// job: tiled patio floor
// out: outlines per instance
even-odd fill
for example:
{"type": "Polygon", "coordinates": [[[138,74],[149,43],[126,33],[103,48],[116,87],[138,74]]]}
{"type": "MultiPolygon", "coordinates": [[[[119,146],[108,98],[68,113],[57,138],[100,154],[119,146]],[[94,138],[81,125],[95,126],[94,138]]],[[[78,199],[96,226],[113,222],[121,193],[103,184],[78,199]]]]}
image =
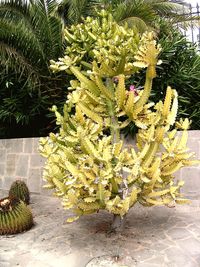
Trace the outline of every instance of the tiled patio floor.
{"type": "MultiPolygon", "coordinates": [[[[69,212],[63,210],[59,200],[55,198],[38,195],[32,195],[31,207],[34,215],[35,226],[27,232],[21,234],[9,236],[0,236],[0,267],[100,267],[123,267],[200,267],[200,202],[195,201],[189,206],[179,206],[175,208],[158,207],[150,208],[145,208],[138,206],[132,209],[128,216],[126,227],[124,233],[111,235],[107,233],[112,218],[110,214],[103,212],[97,214],[85,216],[72,224],[67,224],[66,219],[70,216],[69,212]]],[[[0,193],[1,197],[3,197],[2,191],[0,193]]]]}

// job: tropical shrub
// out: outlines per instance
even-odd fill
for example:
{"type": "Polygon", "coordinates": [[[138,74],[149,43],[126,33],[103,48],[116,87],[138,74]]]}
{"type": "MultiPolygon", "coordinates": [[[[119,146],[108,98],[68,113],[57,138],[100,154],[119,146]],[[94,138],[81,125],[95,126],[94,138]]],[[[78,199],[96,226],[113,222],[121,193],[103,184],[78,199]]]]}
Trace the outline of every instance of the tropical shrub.
{"type": "Polygon", "coordinates": [[[199,101],[200,97],[200,56],[195,45],[186,39],[178,29],[172,28],[168,35],[161,23],[160,33],[158,39],[163,48],[161,55],[163,62],[161,67],[158,71],[158,78],[156,79],[154,84],[155,88],[154,90],[155,96],[158,99],[160,96],[158,92],[163,92],[163,88],[169,84],[176,89],[179,95],[179,108],[178,117],[186,116],[192,121],[190,129],[196,130],[200,129],[200,105],[199,101]]]}
{"type": "Polygon", "coordinates": [[[184,182],[174,180],[174,172],[185,166],[197,163],[193,158],[194,154],[187,152],[187,130],[190,123],[188,119],[176,122],[176,115],[178,106],[176,90],[168,86],[165,99],[156,103],[148,102],[152,87],[152,82],[156,75],[156,65],[162,63],[158,59],[161,48],[156,44],[154,32],[147,32],[140,38],[137,32],[132,29],[121,26],[114,22],[112,16],[102,11],[99,18],[90,23],[90,18],[86,19],[82,25],[73,26],[74,34],[69,29],[64,32],[73,40],[77,40],[71,50],[67,49],[65,56],[57,61],[51,61],[51,69],[55,71],[66,71],[71,73],[76,77],[71,82],[71,90],[63,110],[63,115],[58,112],[56,106],[53,107],[60,129],[57,134],[50,133],[49,137],[40,139],[40,154],[47,158],[44,173],[45,187],[54,189],[55,195],[62,198],[64,208],[73,210],[76,216],[67,220],[70,222],[76,220],[82,215],[97,212],[103,208],[114,215],[113,229],[120,227],[122,219],[133,205],[138,202],[144,206],[161,205],[168,205],[172,203],[183,203],[187,202],[180,193],[180,189],[184,182]],[[127,83],[131,75],[137,72],[142,68],[146,69],[144,89],[139,92],[134,87],[128,88],[127,83]],[[132,122],[139,129],[136,138],[136,147],[127,144],[120,134],[121,130],[132,122]],[[92,38],[92,42],[86,41],[83,49],[82,42],[78,42],[77,32],[81,33],[79,37],[85,40],[92,38]],[[86,56],[84,49],[88,52],[89,57],[86,63],[82,63],[82,55],[86,56]],[[182,135],[176,137],[175,121],[176,127],[183,130],[182,135]],[[96,39],[97,34],[102,39],[96,39]]]}
{"type": "MultiPolygon", "coordinates": [[[[162,47],[160,55],[163,63],[157,69],[157,76],[154,80],[152,94],[152,100],[156,102],[163,98],[163,96],[165,93],[165,88],[169,85],[176,89],[178,93],[179,97],[179,103],[178,118],[183,116],[187,116],[192,122],[190,128],[194,130],[200,130],[200,101],[199,103],[200,95],[200,56],[195,45],[186,39],[181,32],[177,28],[173,28],[171,24],[167,23],[164,21],[159,21],[159,27],[158,40],[162,47]]],[[[136,88],[140,84],[144,82],[144,75],[138,74],[134,75],[130,81],[130,83],[135,84],[136,88]]],[[[130,127],[126,132],[130,132],[130,127]]]]}

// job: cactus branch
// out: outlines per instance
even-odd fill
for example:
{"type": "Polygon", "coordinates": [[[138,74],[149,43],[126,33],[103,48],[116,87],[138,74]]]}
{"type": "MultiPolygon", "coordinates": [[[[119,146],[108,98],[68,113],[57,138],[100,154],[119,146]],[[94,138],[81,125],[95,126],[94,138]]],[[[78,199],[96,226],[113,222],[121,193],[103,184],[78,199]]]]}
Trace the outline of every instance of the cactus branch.
{"type": "Polygon", "coordinates": [[[149,98],[151,92],[153,79],[155,76],[153,70],[152,72],[152,68],[156,69],[155,68],[154,66],[148,66],[147,69],[146,74],[146,78],[144,88],[144,90],[141,97],[140,98],[135,104],[134,108],[134,112],[137,113],[138,110],[146,104],[149,98]]]}

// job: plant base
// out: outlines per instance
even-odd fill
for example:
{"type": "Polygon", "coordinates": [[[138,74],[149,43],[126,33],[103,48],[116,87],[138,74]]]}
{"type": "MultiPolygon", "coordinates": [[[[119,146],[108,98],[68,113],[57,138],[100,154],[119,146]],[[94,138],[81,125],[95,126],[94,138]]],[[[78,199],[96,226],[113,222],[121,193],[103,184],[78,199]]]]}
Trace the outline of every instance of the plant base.
{"type": "Polygon", "coordinates": [[[115,215],[113,216],[113,220],[112,222],[110,231],[113,232],[117,233],[118,232],[122,232],[124,230],[126,219],[126,215],[123,217],[122,217],[119,215],[115,215]]]}

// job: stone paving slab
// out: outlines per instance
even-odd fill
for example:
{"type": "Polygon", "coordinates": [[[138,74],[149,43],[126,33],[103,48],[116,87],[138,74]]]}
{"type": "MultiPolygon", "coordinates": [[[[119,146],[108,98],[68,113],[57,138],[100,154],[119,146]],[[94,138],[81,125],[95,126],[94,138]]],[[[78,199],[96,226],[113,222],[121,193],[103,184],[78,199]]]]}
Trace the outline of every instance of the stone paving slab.
{"type": "MultiPolygon", "coordinates": [[[[189,206],[178,206],[174,208],[161,207],[145,208],[139,206],[132,208],[128,216],[126,226],[124,232],[120,234],[107,234],[112,218],[111,214],[104,212],[86,216],[71,224],[66,223],[66,219],[72,215],[69,212],[62,209],[59,199],[40,195],[32,195],[31,202],[31,206],[34,216],[35,226],[29,231],[16,235],[0,236],[0,267],[101,267],[183,267],[200,267],[200,202],[195,201],[189,206]]],[[[6,196],[4,191],[4,195],[0,192],[1,197],[6,196]]]]}

